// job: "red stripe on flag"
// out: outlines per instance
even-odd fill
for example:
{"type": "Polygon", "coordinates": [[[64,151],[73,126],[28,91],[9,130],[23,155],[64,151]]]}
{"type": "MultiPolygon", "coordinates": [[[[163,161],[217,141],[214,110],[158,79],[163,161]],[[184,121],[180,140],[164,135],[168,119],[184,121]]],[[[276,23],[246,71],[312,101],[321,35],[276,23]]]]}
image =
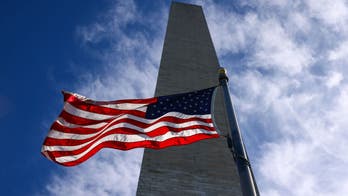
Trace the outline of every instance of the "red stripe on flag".
{"type": "Polygon", "coordinates": [[[120,109],[116,109],[105,107],[99,105],[91,104],[87,104],[84,102],[80,100],[76,99],[76,100],[72,102],[67,102],[69,103],[78,109],[94,113],[99,114],[113,115],[128,114],[136,113],[137,112],[135,107],[134,110],[130,110],[120,109]]]}
{"type": "Polygon", "coordinates": [[[65,152],[61,152],[53,151],[52,152],[48,151],[42,152],[45,157],[45,153],[47,153],[50,158],[50,159],[59,164],[66,166],[74,166],[79,164],[87,160],[101,149],[104,148],[110,148],[122,150],[129,150],[135,148],[142,147],[154,149],[160,149],[172,146],[185,145],[193,143],[197,141],[206,139],[217,138],[220,136],[216,134],[213,135],[205,134],[197,134],[192,136],[186,137],[181,137],[171,138],[162,142],[152,141],[148,141],[132,142],[128,143],[115,141],[107,141],[102,143],[98,145],[90,151],[85,155],[78,159],[74,161],[61,163],[55,160],[59,157],[71,155],[71,154],[65,152]]]}
{"type": "MultiPolygon", "coordinates": [[[[86,104],[100,105],[117,104],[127,103],[138,104],[149,104],[154,103],[158,100],[157,99],[156,97],[152,98],[142,99],[127,99],[123,100],[107,101],[97,101],[90,99],[84,97],[84,99],[82,99],[74,95],[74,93],[71,93],[66,91],[62,91],[64,97],[64,101],[69,103],[78,102],[82,101],[83,102],[86,104]]],[[[82,95],[81,97],[83,97],[82,95]]]]}
{"type": "MultiPolygon", "coordinates": [[[[88,119],[76,116],[69,113],[63,110],[60,115],[59,117],[63,118],[66,121],[70,123],[83,126],[97,124],[97,123],[106,122],[110,122],[119,116],[116,116],[114,118],[110,117],[109,119],[101,120],[96,120],[88,119]]],[[[129,114],[140,117],[144,117],[146,113],[144,112],[138,111],[134,110],[136,111],[131,111],[124,114],[129,114]]]]}
{"type": "MultiPolygon", "coordinates": [[[[157,149],[165,148],[170,146],[183,145],[189,144],[204,139],[219,137],[213,125],[211,117],[211,113],[204,113],[197,112],[206,106],[210,106],[209,102],[205,103],[201,101],[202,105],[199,110],[194,109],[190,112],[172,108],[173,111],[169,111],[163,114],[156,119],[147,119],[145,110],[148,104],[154,103],[158,100],[157,98],[143,99],[136,99],[112,101],[95,101],[77,94],[63,92],[64,96],[65,104],[64,108],[60,115],[58,120],[53,123],[49,135],[45,140],[42,149],[42,154],[54,161],[66,166],[71,166],[76,165],[84,161],[101,149],[105,147],[126,150],[139,147],[157,149]]],[[[196,100],[207,94],[212,95],[212,88],[198,92],[175,95],[170,98],[181,107],[180,101],[183,100],[182,96],[197,94],[196,100]]],[[[205,99],[210,101],[211,97],[205,99]]],[[[206,108],[205,111],[211,111],[206,108]]]]}
{"type": "Polygon", "coordinates": [[[66,133],[87,134],[95,133],[103,129],[107,126],[108,127],[121,123],[129,123],[141,128],[146,128],[151,126],[160,122],[169,122],[177,124],[179,124],[187,122],[192,122],[196,121],[197,122],[212,123],[212,119],[204,119],[196,117],[184,119],[179,118],[170,116],[164,116],[166,117],[162,117],[155,121],[151,123],[146,123],[142,122],[129,118],[125,118],[113,121],[113,119],[108,120],[109,123],[106,125],[96,129],[80,127],[72,128],[66,127],[56,122],[55,121],[51,127],[51,130],[55,130],[60,131],[66,133]]]}
{"type": "Polygon", "coordinates": [[[89,146],[93,144],[99,140],[97,139],[113,134],[142,134],[146,135],[150,137],[154,137],[162,135],[169,132],[178,132],[186,130],[195,129],[203,129],[209,131],[215,131],[215,128],[201,125],[192,125],[194,126],[189,126],[182,128],[177,128],[167,127],[165,126],[157,128],[150,132],[144,133],[145,132],[140,132],[136,130],[128,128],[120,128],[112,129],[106,132],[102,132],[96,135],[86,139],[77,140],[75,139],[59,139],[48,137],[44,140],[44,145],[49,146],[71,146],[80,145],[85,143],[90,142],[89,146]]]}

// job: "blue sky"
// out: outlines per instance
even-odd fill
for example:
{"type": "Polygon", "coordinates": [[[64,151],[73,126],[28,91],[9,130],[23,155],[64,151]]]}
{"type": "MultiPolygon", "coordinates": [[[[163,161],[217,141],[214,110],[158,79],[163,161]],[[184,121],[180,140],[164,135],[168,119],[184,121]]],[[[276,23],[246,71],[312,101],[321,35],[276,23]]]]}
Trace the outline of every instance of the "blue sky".
{"type": "MultiPolygon", "coordinates": [[[[0,41],[1,45],[0,98],[0,121],[4,138],[1,143],[2,151],[1,176],[2,182],[1,195],[135,195],[143,149],[132,150],[126,152],[105,149],[83,164],[70,168],[64,168],[45,159],[40,153],[40,148],[51,124],[57,116],[62,106],[61,89],[73,91],[95,99],[107,100],[151,97],[154,91],[169,9],[170,1],[147,0],[143,1],[42,1],[28,2],[4,1],[0,3],[1,22],[0,41]]],[[[343,195],[348,192],[348,129],[348,82],[345,77],[348,73],[348,3],[343,0],[271,1],[267,0],[227,1],[186,1],[202,5],[217,53],[221,64],[229,70],[230,86],[239,122],[260,190],[263,195],[343,195]]]]}

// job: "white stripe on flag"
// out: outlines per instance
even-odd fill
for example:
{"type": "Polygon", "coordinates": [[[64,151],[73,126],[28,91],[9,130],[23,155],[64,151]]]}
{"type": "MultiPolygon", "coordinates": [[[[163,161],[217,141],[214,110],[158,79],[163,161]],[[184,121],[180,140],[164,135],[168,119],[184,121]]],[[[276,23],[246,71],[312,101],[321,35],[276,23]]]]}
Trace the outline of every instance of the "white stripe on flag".
{"type": "MultiPolygon", "coordinates": [[[[144,111],[144,108],[143,107],[148,105],[149,104],[144,104],[128,103],[120,103],[118,104],[113,104],[97,105],[100,106],[105,107],[113,109],[126,110],[137,110],[144,111]]],[[[146,106],[145,109],[146,111],[146,106]]]]}
{"type": "Polygon", "coordinates": [[[86,128],[97,129],[104,126],[108,124],[107,122],[102,122],[94,124],[86,125],[79,125],[67,122],[64,118],[60,117],[58,117],[56,121],[59,124],[68,128],[86,128]]]}
{"type": "MultiPolygon", "coordinates": [[[[161,116],[160,118],[152,119],[147,119],[136,116],[130,114],[126,114],[117,116],[113,116],[116,117],[113,121],[115,121],[123,119],[127,119],[127,118],[131,119],[144,123],[149,124],[153,123],[161,118],[166,117],[175,117],[181,119],[197,118],[206,119],[210,119],[211,117],[211,115],[210,114],[200,115],[189,115],[178,112],[170,112],[166,114],[161,116]]],[[[97,128],[95,129],[102,127],[106,124],[110,124],[104,122],[91,125],[78,125],[67,122],[62,118],[58,118],[57,122],[62,125],[69,128],[75,128],[79,127],[84,128],[97,128]],[[59,119],[59,123],[58,121],[59,119]]]]}
{"type": "Polygon", "coordinates": [[[115,115],[111,115],[99,114],[86,111],[79,109],[70,104],[71,103],[66,102],[64,105],[64,111],[65,111],[72,115],[80,117],[87,119],[94,120],[106,120],[115,117],[115,115]]]}
{"type": "MultiPolygon", "coordinates": [[[[208,134],[212,135],[218,133],[215,131],[209,131],[202,129],[189,129],[191,130],[187,130],[179,132],[167,132],[166,134],[155,137],[150,137],[146,135],[142,134],[131,135],[125,134],[114,134],[108,135],[100,139],[88,148],[88,149],[77,155],[72,155],[56,158],[56,161],[63,163],[66,162],[74,161],[80,158],[86,154],[98,145],[102,143],[108,141],[129,142],[137,142],[149,140],[150,141],[162,142],[168,139],[178,137],[187,137],[192,136],[198,134],[208,134]]],[[[77,146],[45,146],[45,145],[42,147],[42,151],[71,151],[79,149],[81,147],[85,146],[85,144],[77,146]]]]}
{"type": "Polygon", "coordinates": [[[119,123],[109,127],[108,128],[104,130],[99,130],[101,131],[91,134],[86,134],[66,133],[55,130],[51,130],[48,135],[48,137],[58,139],[64,139],[81,140],[90,138],[99,134],[102,132],[106,133],[107,132],[114,129],[119,128],[127,128],[135,130],[139,132],[146,133],[150,132],[158,128],[162,127],[181,128],[185,128],[191,126],[197,125],[201,125],[209,127],[213,127],[213,123],[208,123],[197,121],[193,121],[182,123],[175,123],[163,121],[150,126],[146,128],[142,128],[132,124],[128,123],[119,123]]]}

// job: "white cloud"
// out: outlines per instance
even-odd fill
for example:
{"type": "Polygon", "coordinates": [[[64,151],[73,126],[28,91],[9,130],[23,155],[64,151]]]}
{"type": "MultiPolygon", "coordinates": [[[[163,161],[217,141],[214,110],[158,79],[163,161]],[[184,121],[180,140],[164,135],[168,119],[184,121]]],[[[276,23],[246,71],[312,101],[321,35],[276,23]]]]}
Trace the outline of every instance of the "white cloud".
{"type": "Polygon", "coordinates": [[[329,25],[335,30],[340,31],[347,27],[345,27],[348,21],[347,19],[348,17],[348,10],[347,1],[343,0],[308,0],[310,1],[305,1],[303,2],[307,4],[309,12],[311,17],[314,17],[322,21],[324,24],[329,25]]]}
{"type": "MultiPolygon", "coordinates": [[[[262,195],[345,195],[348,191],[348,149],[347,144],[348,128],[348,83],[344,77],[348,72],[346,67],[348,38],[346,34],[348,15],[346,1],[289,1],[252,1],[234,2],[235,12],[231,5],[216,4],[212,1],[198,1],[203,6],[212,37],[221,62],[231,65],[230,60],[231,56],[237,59],[238,64],[226,67],[234,72],[230,73],[231,87],[241,127],[262,195]]],[[[97,72],[90,71],[82,75],[76,91],[87,96],[102,99],[114,99],[152,96],[162,47],[167,13],[162,9],[159,14],[144,17],[135,4],[129,1],[118,1],[104,19],[89,26],[78,28],[84,47],[106,41],[112,44],[105,50],[92,52],[101,59],[101,71],[97,72]],[[127,32],[127,26],[137,23],[144,23],[140,31],[127,32]]],[[[79,167],[64,169],[64,174],[54,176],[47,186],[48,191],[54,195],[63,195],[68,192],[78,195],[86,195],[93,193],[102,195],[121,194],[127,195],[135,193],[140,163],[141,151],[120,152],[113,150],[104,150],[79,167]],[[125,177],[127,182],[121,181],[125,177]]]]}
{"type": "Polygon", "coordinates": [[[229,52],[239,52],[245,50],[248,45],[253,41],[252,34],[255,30],[255,24],[257,21],[257,16],[253,14],[246,14],[245,16],[241,16],[233,12],[228,11],[223,9],[222,5],[215,5],[209,1],[199,4],[203,4],[203,9],[207,11],[205,14],[207,21],[209,25],[209,29],[211,33],[215,32],[219,32],[219,36],[213,36],[212,38],[216,49],[218,54],[223,55],[229,52]],[[249,34],[245,32],[251,32],[249,34]],[[220,19],[224,18],[224,20],[220,19]]]}
{"type": "MultiPolygon", "coordinates": [[[[77,28],[77,34],[80,39],[82,46],[87,52],[98,60],[99,64],[95,65],[98,69],[87,70],[81,66],[75,86],[75,91],[88,97],[100,100],[113,100],[129,98],[139,98],[152,97],[154,92],[164,35],[167,12],[163,7],[158,7],[156,13],[146,13],[141,11],[133,1],[116,1],[112,5],[109,11],[101,15],[99,20],[92,24],[87,26],[82,26],[77,28]],[[133,25],[139,25],[143,27],[138,30],[132,30],[128,29],[133,25]],[[108,46],[98,47],[98,44],[107,42],[108,46]],[[156,24],[150,25],[148,24],[156,20],[156,24]],[[142,19],[147,17],[147,21],[142,19]]],[[[87,161],[80,165],[75,167],[63,168],[63,173],[59,174],[53,174],[46,186],[47,193],[51,195],[74,195],[78,196],[99,195],[135,195],[140,171],[143,149],[139,149],[126,151],[103,149],[87,161]]]]}
{"type": "Polygon", "coordinates": [[[329,60],[334,61],[340,61],[348,62],[348,43],[347,41],[345,42],[339,43],[339,46],[336,48],[330,51],[329,52],[329,60]]]}
{"type": "Polygon", "coordinates": [[[300,12],[291,13],[290,20],[285,22],[278,20],[275,16],[258,12],[248,12],[244,14],[238,14],[229,10],[224,10],[223,6],[216,5],[212,3],[208,3],[203,6],[207,12],[207,18],[212,33],[215,46],[219,55],[223,57],[236,53],[245,53],[248,66],[263,68],[269,70],[279,70],[292,75],[300,72],[305,68],[309,66],[313,63],[313,58],[311,49],[297,40],[292,36],[293,30],[289,31],[286,26],[290,29],[296,26],[298,31],[307,31],[303,26],[307,26],[308,22],[304,16],[300,12]]]}
{"type": "Polygon", "coordinates": [[[267,69],[278,70],[285,72],[292,75],[300,72],[311,64],[312,58],[311,53],[309,49],[295,42],[295,41],[286,31],[276,19],[270,19],[265,21],[260,21],[256,24],[259,28],[254,32],[256,37],[255,48],[253,54],[251,64],[257,67],[262,67],[267,69]]]}
{"type": "Polygon", "coordinates": [[[240,12],[233,12],[230,7],[215,4],[210,1],[204,4],[210,30],[221,61],[230,65],[229,60],[230,56],[237,56],[239,65],[226,66],[233,71],[230,82],[241,127],[251,157],[261,193],[263,195],[343,195],[347,193],[348,181],[346,166],[348,164],[347,129],[348,84],[344,77],[348,71],[346,67],[347,46],[346,26],[348,18],[346,1],[295,1],[286,3],[282,1],[249,1],[241,3],[235,3],[234,7],[238,7],[240,12]]]}
{"type": "Polygon", "coordinates": [[[46,188],[51,195],[65,195],[88,196],[92,196],[99,195],[97,196],[120,195],[135,195],[135,188],[137,185],[137,181],[142,158],[142,149],[133,150],[125,152],[118,152],[114,150],[109,150],[105,149],[81,165],[71,168],[66,169],[62,175],[54,174],[51,180],[48,184],[46,188]]]}
{"type": "Polygon", "coordinates": [[[308,33],[310,30],[312,24],[310,23],[309,18],[306,17],[305,13],[302,13],[298,11],[293,12],[289,13],[288,14],[288,18],[287,16],[288,23],[284,25],[288,26],[284,28],[288,29],[286,30],[292,32],[297,31],[301,33],[308,33]]]}
{"type": "Polygon", "coordinates": [[[337,72],[333,72],[328,78],[327,83],[326,81],[326,85],[330,88],[337,86],[338,86],[343,79],[343,78],[342,74],[337,72]]]}

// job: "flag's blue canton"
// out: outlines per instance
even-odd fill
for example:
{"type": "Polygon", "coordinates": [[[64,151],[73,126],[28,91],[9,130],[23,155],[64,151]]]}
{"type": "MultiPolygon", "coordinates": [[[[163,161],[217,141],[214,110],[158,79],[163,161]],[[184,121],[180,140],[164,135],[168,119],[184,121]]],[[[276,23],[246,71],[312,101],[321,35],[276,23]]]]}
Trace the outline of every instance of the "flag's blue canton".
{"type": "Polygon", "coordinates": [[[148,106],[146,114],[146,118],[151,119],[157,118],[169,112],[180,112],[186,114],[193,115],[197,114],[199,115],[206,114],[210,114],[211,110],[211,105],[212,95],[215,87],[206,89],[187,93],[165,96],[159,96],[157,102],[149,105],[148,106]]]}

